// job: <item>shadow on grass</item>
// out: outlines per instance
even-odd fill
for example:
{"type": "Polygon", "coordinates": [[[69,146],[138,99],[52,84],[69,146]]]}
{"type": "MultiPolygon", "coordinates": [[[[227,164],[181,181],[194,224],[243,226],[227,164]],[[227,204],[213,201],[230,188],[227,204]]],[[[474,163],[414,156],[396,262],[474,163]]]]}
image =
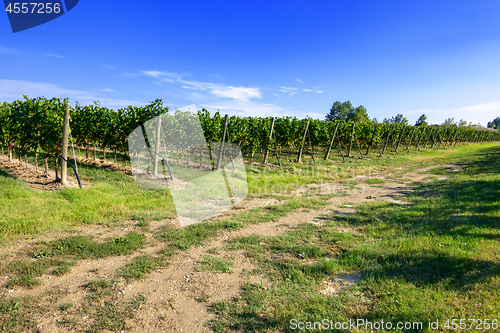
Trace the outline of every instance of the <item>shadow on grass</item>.
{"type": "Polygon", "coordinates": [[[500,173],[500,146],[495,146],[482,149],[475,154],[475,162],[466,163],[465,173],[471,175],[492,174],[496,174],[500,173]]]}
{"type": "Polygon", "coordinates": [[[353,266],[360,265],[359,269],[377,276],[396,277],[403,278],[417,286],[424,286],[438,284],[448,289],[465,290],[475,285],[487,282],[491,278],[500,275],[500,266],[495,253],[488,253],[486,249],[500,239],[500,175],[500,147],[491,147],[480,151],[475,162],[467,163],[464,171],[449,178],[418,186],[406,194],[412,203],[405,206],[388,203],[371,204],[361,208],[358,214],[343,217],[335,216],[335,220],[342,220],[356,227],[366,226],[373,228],[373,236],[385,238],[386,243],[360,249],[358,248],[343,253],[340,259],[353,266]],[[368,269],[361,267],[367,264],[368,269]]]}
{"type": "Polygon", "coordinates": [[[431,231],[440,235],[448,234],[454,236],[458,236],[495,239],[500,239],[500,234],[492,231],[500,231],[500,222],[498,215],[500,204],[498,189],[500,188],[500,180],[469,180],[452,179],[418,187],[412,195],[414,203],[405,210],[398,212],[398,223],[415,232],[427,233],[431,231]]]}
{"type": "Polygon", "coordinates": [[[494,260],[484,260],[454,256],[446,252],[430,251],[433,253],[423,253],[391,254],[381,257],[375,254],[369,254],[354,250],[345,255],[351,257],[347,260],[352,260],[352,257],[361,256],[364,262],[376,262],[380,265],[372,265],[372,268],[364,269],[365,274],[380,278],[384,277],[391,278],[402,278],[418,287],[424,287],[438,284],[448,290],[455,290],[464,291],[473,288],[479,284],[488,282],[493,277],[500,275],[500,263],[494,260]]]}
{"type": "Polygon", "coordinates": [[[0,177],[10,178],[14,178],[15,180],[15,177],[14,177],[8,173],[1,169],[0,170],[0,177]]]}

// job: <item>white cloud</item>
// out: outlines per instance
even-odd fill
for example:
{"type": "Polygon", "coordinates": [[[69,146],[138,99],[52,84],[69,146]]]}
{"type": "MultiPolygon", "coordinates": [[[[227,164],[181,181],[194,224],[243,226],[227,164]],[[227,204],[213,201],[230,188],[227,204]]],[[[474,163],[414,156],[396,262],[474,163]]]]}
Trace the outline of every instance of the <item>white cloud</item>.
{"type": "Polygon", "coordinates": [[[108,88],[102,88],[104,89],[100,89],[100,91],[105,92],[113,92],[116,90],[108,88]]]}
{"type": "Polygon", "coordinates": [[[212,103],[202,103],[201,106],[211,111],[215,110],[219,110],[224,113],[232,114],[242,116],[256,116],[266,117],[271,115],[276,116],[282,116],[286,115],[285,110],[278,106],[273,104],[264,103],[260,103],[253,101],[246,102],[242,102],[234,100],[225,100],[227,101],[212,103]]]}
{"type": "Polygon", "coordinates": [[[295,90],[299,90],[299,88],[293,87],[281,86],[277,87],[281,90],[279,91],[286,92],[295,90]]]}
{"type": "Polygon", "coordinates": [[[324,93],[324,91],[322,90],[317,90],[316,93],[324,93]]]}
{"type": "MultiPolygon", "coordinates": [[[[306,88],[300,89],[295,87],[279,86],[278,87],[280,92],[286,93],[290,96],[294,95],[295,94],[299,91],[308,92],[312,92],[315,90],[306,88]]],[[[323,91],[321,90],[317,90],[314,92],[319,93],[323,93],[323,91]]]]}
{"type": "Polygon", "coordinates": [[[261,94],[258,88],[237,87],[229,86],[221,87],[217,89],[212,89],[211,93],[217,96],[223,97],[230,98],[243,101],[247,101],[251,98],[261,98],[261,94]]]}
{"type": "Polygon", "coordinates": [[[134,100],[120,99],[102,98],[97,95],[84,91],[67,89],[59,85],[45,82],[36,82],[21,80],[6,80],[0,79],[0,100],[5,101],[10,101],[23,99],[23,95],[25,94],[30,98],[45,96],[47,98],[57,97],[58,98],[69,98],[72,104],[77,101],[82,105],[92,104],[95,101],[100,101],[100,104],[104,107],[115,108],[119,108],[131,105],[137,105],[135,106],[145,105],[146,103],[134,100]]]}
{"type": "Polygon", "coordinates": [[[147,76],[167,82],[172,83],[178,82],[181,86],[180,87],[184,89],[197,91],[208,92],[215,97],[224,98],[228,98],[245,102],[247,102],[252,98],[261,98],[261,93],[259,88],[253,87],[245,87],[241,86],[237,87],[219,83],[205,82],[193,80],[186,80],[182,78],[188,74],[181,75],[177,73],[152,70],[148,71],[141,71],[141,73],[147,76]]]}
{"type": "Polygon", "coordinates": [[[491,121],[500,115],[500,101],[493,102],[473,105],[461,107],[453,108],[429,109],[422,109],[409,111],[402,113],[405,115],[413,115],[418,118],[420,115],[425,114],[429,123],[442,124],[446,118],[454,118],[457,122],[462,119],[475,124],[480,123],[485,127],[489,121],[491,121]]]}
{"type": "Polygon", "coordinates": [[[105,64],[101,66],[103,67],[102,68],[113,70],[119,69],[118,68],[112,65],[105,64]]]}
{"type": "Polygon", "coordinates": [[[1,46],[0,47],[0,53],[10,53],[14,51],[14,50],[1,46]]]}
{"type": "Polygon", "coordinates": [[[253,87],[236,87],[228,85],[216,83],[182,80],[177,80],[183,84],[182,88],[201,91],[208,91],[212,95],[216,97],[223,98],[228,98],[245,102],[247,102],[252,98],[261,98],[261,92],[259,88],[253,87]]]}
{"type": "Polygon", "coordinates": [[[123,76],[129,78],[133,78],[137,77],[141,75],[140,73],[133,73],[125,72],[121,74],[123,76]]]}
{"type": "MultiPolygon", "coordinates": [[[[207,82],[185,79],[186,76],[190,76],[190,74],[182,74],[152,70],[148,71],[142,71],[141,74],[148,76],[160,82],[166,81],[174,84],[177,83],[179,88],[184,89],[185,93],[177,96],[189,103],[195,103],[200,106],[212,110],[220,110],[226,113],[236,114],[244,116],[252,115],[255,116],[266,116],[272,113],[276,114],[283,110],[276,105],[263,103],[255,101],[262,98],[261,88],[255,87],[235,86],[222,83],[207,82]]],[[[176,106],[169,105],[171,109],[176,106]]]]}
{"type": "Polygon", "coordinates": [[[142,74],[155,78],[158,78],[163,80],[167,82],[174,82],[174,80],[178,80],[181,79],[181,75],[171,72],[158,71],[154,70],[149,70],[151,71],[141,71],[142,74]]]}
{"type": "Polygon", "coordinates": [[[295,78],[294,80],[300,83],[305,83],[299,78],[295,78]]]}
{"type": "Polygon", "coordinates": [[[65,59],[65,57],[60,55],[50,53],[46,53],[45,55],[51,57],[62,59],[65,59]]]}
{"type": "Polygon", "coordinates": [[[123,108],[129,106],[129,105],[136,106],[143,106],[149,103],[133,100],[123,99],[101,98],[97,98],[97,97],[89,101],[87,101],[84,103],[80,101],[80,104],[86,105],[87,104],[92,104],[94,100],[95,101],[99,101],[100,105],[104,107],[115,109],[123,108]]]}

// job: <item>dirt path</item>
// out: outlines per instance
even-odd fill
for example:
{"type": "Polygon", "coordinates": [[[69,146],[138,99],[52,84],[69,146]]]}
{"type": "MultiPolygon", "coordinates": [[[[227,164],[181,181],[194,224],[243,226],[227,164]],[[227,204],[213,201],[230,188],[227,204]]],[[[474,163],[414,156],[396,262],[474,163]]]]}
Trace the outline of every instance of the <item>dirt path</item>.
{"type": "MultiPolygon", "coordinates": [[[[349,214],[355,212],[356,206],[364,202],[376,200],[383,200],[405,205],[405,193],[412,190],[412,183],[420,181],[426,181],[430,175],[421,173],[431,168],[451,165],[439,165],[407,173],[400,169],[401,176],[396,174],[379,176],[384,182],[376,186],[366,185],[364,176],[355,179],[358,183],[349,190],[347,196],[335,196],[328,200],[326,205],[320,209],[302,210],[295,211],[282,218],[270,222],[252,225],[236,231],[221,233],[213,237],[202,246],[193,247],[172,257],[168,266],[150,273],[146,278],[126,284],[122,281],[119,293],[128,299],[139,294],[147,297],[147,301],[141,305],[130,322],[131,332],[210,332],[204,324],[214,316],[206,310],[212,302],[224,300],[238,296],[243,285],[247,283],[259,283],[266,287],[273,283],[266,278],[245,273],[255,268],[250,259],[241,251],[216,251],[224,246],[226,240],[237,237],[256,235],[267,237],[279,235],[302,223],[322,224],[321,217],[330,214],[349,214]],[[209,254],[233,262],[232,273],[218,273],[197,270],[197,262],[209,254]],[[404,174],[404,181],[399,179],[404,174]]],[[[62,291],[66,295],[58,301],[78,303],[89,294],[83,287],[88,280],[113,276],[118,268],[124,265],[137,255],[148,253],[155,253],[162,248],[161,243],[148,236],[149,242],[146,247],[131,255],[79,261],[70,272],[62,276],[45,275],[41,277],[42,285],[33,289],[17,288],[6,291],[9,296],[31,296],[40,297],[55,289],[62,291]]],[[[103,226],[86,226],[82,233],[118,237],[138,228],[135,221],[124,221],[115,227],[103,226]]],[[[324,183],[301,188],[291,195],[301,197],[337,193],[340,185],[336,183],[324,183]]],[[[66,332],[66,328],[62,328],[56,323],[62,318],[60,314],[47,312],[37,319],[39,332],[66,332]]],[[[279,203],[276,198],[247,200],[237,212],[255,207],[279,203]]],[[[19,242],[13,248],[1,249],[0,252],[17,253],[33,246],[33,242],[19,242]]],[[[173,221],[159,221],[151,224],[152,232],[173,221]]],[[[5,286],[9,279],[1,276],[0,287],[5,286]]],[[[50,239],[62,237],[66,234],[52,235],[42,237],[50,239]]],[[[344,227],[339,232],[357,232],[344,227]]]]}

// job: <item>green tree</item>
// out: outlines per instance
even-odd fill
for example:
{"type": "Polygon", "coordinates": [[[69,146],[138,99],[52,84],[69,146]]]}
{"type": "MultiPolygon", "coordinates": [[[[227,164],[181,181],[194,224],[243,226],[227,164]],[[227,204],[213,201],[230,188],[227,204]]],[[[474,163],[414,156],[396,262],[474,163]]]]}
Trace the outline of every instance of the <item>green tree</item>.
{"type": "Polygon", "coordinates": [[[408,119],[401,114],[397,114],[396,116],[391,118],[391,119],[384,118],[383,122],[385,123],[394,124],[408,124],[408,119]]]}
{"type": "Polygon", "coordinates": [[[365,107],[361,105],[356,108],[352,109],[348,114],[347,116],[347,120],[352,120],[359,123],[363,123],[368,121],[370,120],[365,107]]]}
{"type": "Polygon", "coordinates": [[[457,126],[456,121],[455,123],[454,118],[448,118],[443,122],[442,126],[448,127],[457,126]]]}
{"type": "Polygon", "coordinates": [[[487,127],[489,128],[500,129],[500,117],[498,117],[493,120],[494,121],[488,122],[487,127]]]}
{"type": "Polygon", "coordinates": [[[332,106],[329,113],[325,117],[327,121],[346,121],[350,120],[358,122],[364,122],[369,121],[369,119],[366,108],[361,105],[355,108],[349,100],[343,103],[336,101],[332,106]]]}
{"type": "Polygon", "coordinates": [[[426,126],[428,124],[426,120],[427,118],[425,114],[422,114],[416,122],[415,125],[418,126],[426,126]]]}
{"type": "Polygon", "coordinates": [[[326,115],[326,120],[328,121],[332,121],[341,120],[339,121],[347,120],[348,114],[352,111],[353,107],[350,101],[347,101],[343,103],[336,101],[332,106],[330,110],[329,114],[326,115]]]}

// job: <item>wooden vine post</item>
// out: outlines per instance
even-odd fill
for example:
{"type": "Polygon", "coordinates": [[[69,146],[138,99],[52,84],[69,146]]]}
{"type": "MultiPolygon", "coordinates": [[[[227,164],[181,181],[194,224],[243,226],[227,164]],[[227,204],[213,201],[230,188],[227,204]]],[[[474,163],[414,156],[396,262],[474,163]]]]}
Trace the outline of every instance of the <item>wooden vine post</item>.
{"type": "Polygon", "coordinates": [[[269,137],[268,135],[269,140],[267,145],[263,162],[263,164],[266,164],[267,162],[269,151],[269,143],[272,139],[273,130],[275,122],[275,119],[276,118],[272,117],[271,122],[269,133],[269,137]]]}
{"type": "Polygon", "coordinates": [[[353,143],[353,139],[355,128],[355,122],[353,122],[352,127],[351,135],[350,138],[350,142],[348,151],[347,155],[348,157],[350,156],[353,143]]]}
{"type": "Polygon", "coordinates": [[[439,133],[440,128],[438,127],[437,126],[437,130],[435,134],[432,138],[432,142],[431,149],[435,146],[433,145],[436,145],[436,148],[439,149],[438,145],[436,143],[436,139],[439,133]]]}
{"type": "Polygon", "coordinates": [[[370,142],[368,146],[367,151],[365,155],[368,155],[370,149],[373,144],[374,138],[377,130],[378,124],[379,123],[375,124],[375,126],[370,142]]]}
{"type": "MultiPolygon", "coordinates": [[[[437,139],[438,139],[440,144],[442,145],[445,150],[446,148],[446,147],[443,142],[442,137],[444,138],[444,136],[447,132],[448,130],[447,128],[442,136],[438,134],[437,139]]],[[[439,148],[439,145],[436,146],[439,148]]]]}
{"type": "Polygon", "coordinates": [[[156,129],[155,146],[154,150],[155,150],[154,158],[153,173],[154,177],[158,177],[158,164],[159,154],[158,156],[160,142],[161,122],[161,114],[157,116],[156,129]]]}
{"type": "Polygon", "coordinates": [[[386,152],[385,151],[387,145],[389,141],[389,139],[393,125],[392,123],[388,131],[386,139],[382,152],[382,154],[386,152]]]}
{"type": "MultiPolygon", "coordinates": [[[[449,144],[450,148],[453,143],[454,138],[455,140],[455,135],[453,134],[453,130],[450,131],[450,136],[448,138],[448,146],[449,144]]],[[[455,129],[455,133],[457,132],[455,129]]],[[[457,129],[458,131],[458,128],[457,129]]]]}
{"type": "Polygon", "coordinates": [[[329,156],[329,154],[333,145],[337,130],[339,125],[339,121],[337,121],[333,134],[333,135],[328,148],[324,158],[324,160],[327,160],[329,156]]]}
{"type": "Polygon", "coordinates": [[[67,183],[67,162],[66,162],[68,158],[68,148],[69,126],[69,120],[70,110],[69,103],[65,103],[65,109],[63,126],[62,145],[62,153],[61,155],[64,159],[61,164],[61,183],[64,185],[68,184],[67,183]]]}
{"type": "Polygon", "coordinates": [[[414,133],[416,129],[416,127],[414,126],[411,133],[409,141],[406,147],[408,152],[410,152],[409,146],[410,148],[411,144],[411,143],[413,139],[414,133]]]}
{"type": "Polygon", "coordinates": [[[433,130],[432,126],[426,141],[425,142],[425,147],[427,150],[428,146],[427,145],[432,135],[432,133],[434,129],[433,130]]]}
{"type": "Polygon", "coordinates": [[[447,143],[449,142],[451,134],[454,131],[450,128],[446,130],[446,133],[445,131],[446,136],[443,135],[442,140],[443,144],[442,142],[444,148],[446,149],[447,143]]]}
{"type": "Polygon", "coordinates": [[[417,151],[421,151],[421,150],[419,145],[423,136],[425,132],[425,128],[426,127],[422,126],[422,130],[419,135],[418,142],[417,140],[416,148],[419,150],[417,151]]]}
{"type": "Polygon", "coordinates": [[[219,148],[218,157],[216,166],[216,170],[219,170],[223,156],[224,146],[227,129],[228,122],[229,118],[227,114],[225,116],[223,131],[223,134],[221,144],[219,148]]]}
{"type": "Polygon", "coordinates": [[[398,148],[402,139],[402,137],[403,137],[406,126],[406,123],[405,125],[404,123],[403,128],[400,135],[395,148],[396,154],[398,154],[398,148]]]}
{"type": "Polygon", "coordinates": [[[303,147],[305,143],[306,136],[307,134],[310,121],[310,118],[308,118],[303,137],[299,150],[299,152],[297,162],[300,164],[303,151],[303,147]]]}

